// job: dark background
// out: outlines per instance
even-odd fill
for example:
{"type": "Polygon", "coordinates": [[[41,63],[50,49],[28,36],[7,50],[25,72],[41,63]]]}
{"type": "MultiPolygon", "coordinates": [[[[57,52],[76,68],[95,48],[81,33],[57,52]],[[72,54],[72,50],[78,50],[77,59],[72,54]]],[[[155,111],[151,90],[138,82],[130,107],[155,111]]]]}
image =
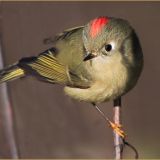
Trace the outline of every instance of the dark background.
{"type": "MultiPolygon", "coordinates": [[[[68,28],[85,24],[91,19],[100,15],[104,15],[123,18],[128,20],[136,30],[139,36],[144,54],[144,69],[140,79],[137,85],[133,90],[123,97],[123,125],[128,135],[128,141],[134,145],[139,152],[141,158],[160,158],[160,98],[159,94],[160,72],[159,62],[160,60],[160,54],[159,50],[160,44],[160,2],[1,2],[0,8],[3,55],[5,65],[12,64],[22,57],[35,55],[52,46],[43,44],[43,39],[52,36],[61,31],[68,28]]],[[[113,158],[113,137],[111,129],[107,127],[104,121],[97,111],[89,104],[75,101],[64,95],[63,91],[63,87],[40,82],[32,78],[27,78],[22,80],[18,80],[8,83],[9,93],[12,105],[14,116],[14,123],[15,133],[19,151],[22,158],[113,158]]],[[[3,127],[0,122],[0,158],[10,158],[10,151],[7,145],[7,140],[3,131],[3,127]]],[[[112,117],[112,102],[108,102],[100,105],[102,110],[110,117],[112,117]]],[[[133,158],[133,153],[126,149],[125,154],[125,158],[133,158]]],[[[1,117],[0,121],[4,121],[1,117]]]]}

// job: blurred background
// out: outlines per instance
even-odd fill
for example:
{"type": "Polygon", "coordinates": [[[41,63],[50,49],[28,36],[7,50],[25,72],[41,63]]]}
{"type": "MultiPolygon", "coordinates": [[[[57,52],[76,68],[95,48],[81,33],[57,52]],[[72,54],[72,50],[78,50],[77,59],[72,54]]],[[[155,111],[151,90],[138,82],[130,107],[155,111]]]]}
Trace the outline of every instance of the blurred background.
{"type": "MultiPolygon", "coordinates": [[[[0,32],[3,58],[5,66],[13,63],[22,57],[36,55],[52,46],[43,44],[44,39],[54,35],[68,28],[85,24],[90,20],[100,15],[104,15],[123,18],[128,20],[135,29],[139,36],[144,54],[144,69],[140,79],[137,85],[133,90],[123,97],[122,109],[123,119],[123,125],[125,130],[128,135],[127,140],[136,147],[139,152],[141,158],[160,158],[160,115],[160,97],[159,93],[160,73],[160,54],[159,50],[160,46],[160,2],[0,2],[0,32]]],[[[22,158],[113,158],[114,151],[112,130],[106,124],[103,119],[91,105],[86,103],[76,101],[71,99],[63,93],[63,87],[40,82],[32,78],[27,78],[7,83],[10,102],[9,116],[13,121],[13,129],[18,155],[22,158]]],[[[10,148],[10,142],[7,135],[9,131],[6,129],[5,108],[1,94],[0,111],[0,158],[11,158],[13,155],[13,148],[10,148]]],[[[100,108],[112,119],[112,102],[100,104],[100,108]]],[[[124,152],[126,158],[133,158],[133,152],[126,148],[124,152]]]]}

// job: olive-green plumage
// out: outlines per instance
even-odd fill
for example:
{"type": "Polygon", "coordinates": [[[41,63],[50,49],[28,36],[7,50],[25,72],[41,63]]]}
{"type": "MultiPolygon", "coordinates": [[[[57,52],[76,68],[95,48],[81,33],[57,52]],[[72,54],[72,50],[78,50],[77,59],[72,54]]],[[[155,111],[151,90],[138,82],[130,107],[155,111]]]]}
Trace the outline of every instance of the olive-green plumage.
{"type": "Polygon", "coordinates": [[[66,94],[76,99],[93,103],[97,103],[114,99],[124,94],[134,87],[141,73],[143,65],[143,57],[142,52],[138,38],[135,32],[128,22],[122,19],[102,17],[98,17],[87,24],[87,25],[70,29],[65,31],[54,38],[53,43],[53,48],[50,49],[40,54],[36,57],[23,58],[20,61],[13,65],[8,67],[0,72],[0,83],[21,77],[24,77],[30,75],[34,76],[39,79],[48,82],[62,84],[66,85],[64,89],[66,94]]]}

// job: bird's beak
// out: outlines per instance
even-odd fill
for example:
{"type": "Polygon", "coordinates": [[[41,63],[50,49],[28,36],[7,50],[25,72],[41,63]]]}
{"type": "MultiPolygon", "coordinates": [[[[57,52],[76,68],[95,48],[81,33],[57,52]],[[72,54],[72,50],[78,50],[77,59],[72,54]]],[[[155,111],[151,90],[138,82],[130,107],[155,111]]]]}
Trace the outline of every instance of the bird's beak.
{"type": "Polygon", "coordinates": [[[92,53],[88,53],[84,58],[83,61],[87,61],[93,58],[97,57],[98,56],[92,53]]]}

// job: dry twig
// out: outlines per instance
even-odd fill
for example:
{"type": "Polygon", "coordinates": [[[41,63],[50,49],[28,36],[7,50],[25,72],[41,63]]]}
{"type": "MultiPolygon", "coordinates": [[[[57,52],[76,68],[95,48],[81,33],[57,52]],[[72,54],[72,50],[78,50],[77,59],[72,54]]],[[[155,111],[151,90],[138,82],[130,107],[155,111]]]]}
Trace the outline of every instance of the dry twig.
{"type": "MultiPolygon", "coordinates": [[[[123,147],[123,140],[121,136],[114,130],[113,129],[114,139],[115,155],[115,159],[117,160],[122,159],[123,147]]],[[[114,101],[114,105],[113,110],[114,116],[113,120],[114,118],[114,124],[119,125],[117,126],[121,127],[121,97],[115,100],[114,101]]]]}

